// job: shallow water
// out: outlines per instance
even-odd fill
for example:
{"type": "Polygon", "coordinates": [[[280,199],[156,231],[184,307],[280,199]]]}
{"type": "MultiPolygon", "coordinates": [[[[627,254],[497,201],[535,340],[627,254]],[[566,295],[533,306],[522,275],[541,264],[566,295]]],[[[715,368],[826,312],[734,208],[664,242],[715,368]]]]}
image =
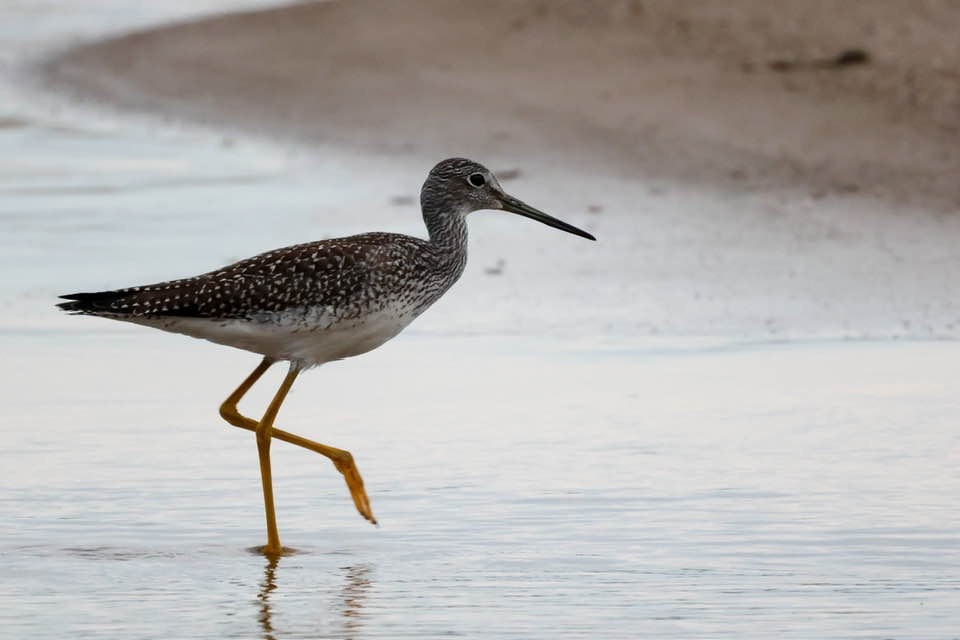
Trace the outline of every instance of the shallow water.
{"type": "MultiPolygon", "coordinates": [[[[601,348],[528,338],[407,336],[368,356],[328,366],[303,377],[281,414],[281,426],[355,452],[382,527],[370,527],[355,514],[337,473],[326,460],[278,442],[273,451],[281,535],[298,553],[271,564],[248,549],[264,541],[254,437],[220,423],[215,406],[255,363],[254,357],[147,331],[113,331],[90,319],[89,333],[27,332],[11,342],[4,429],[0,599],[0,624],[11,637],[435,637],[754,637],[955,638],[960,581],[958,400],[952,375],[960,350],[954,343],[764,345],[709,349],[601,348]]],[[[255,415],[279,379],[279,369],[243,405],[255,415]]]]}

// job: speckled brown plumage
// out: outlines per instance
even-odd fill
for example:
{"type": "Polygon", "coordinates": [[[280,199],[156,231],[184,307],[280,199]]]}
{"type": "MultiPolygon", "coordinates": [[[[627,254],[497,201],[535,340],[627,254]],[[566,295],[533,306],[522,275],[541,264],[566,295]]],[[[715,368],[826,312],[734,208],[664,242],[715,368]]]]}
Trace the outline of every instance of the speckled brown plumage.
{"type": "Polygon", "coordinates": [[[64,310],[94,315],[140,317],[159,316],[256,321],[272,314],[308,314],[310,310],[322,309],[332,317],[347,319],[384,308],[392,304],[415,309],[428,306],[452,284],[463,270],[464,260],[450,260],[427,241],[397,234],[369,233],[355,236],[301,244],[267,252],[200,276],[98,293],[63,296],[74,301],[60,304],[64,310]]]}
{"type": "Polygon", "coordinates": [[[593,236],[550,217],[505,194],[491,171],[470,160],[455,157],[437,164],[429,174],[421,191],[421,204],[429,240],[389,233],[372,233],[308,243],[270,251],[199,276],[103,292],[69,294],[59,306],[65,311],[131,322],[188,335],[264,354],[269,358],[290,360],[302,368],[369,351],[397,334],[450,288],[463,272],[467,251],[466,214],[479,209],[506,209],[584,237],[593,236]]]}

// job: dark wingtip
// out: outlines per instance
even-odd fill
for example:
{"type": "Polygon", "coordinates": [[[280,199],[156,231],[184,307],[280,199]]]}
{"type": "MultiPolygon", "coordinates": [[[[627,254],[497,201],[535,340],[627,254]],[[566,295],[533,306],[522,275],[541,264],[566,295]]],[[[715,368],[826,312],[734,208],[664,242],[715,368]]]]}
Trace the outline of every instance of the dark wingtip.
{"type": "Polygon", "coordinates": [[[82,301],[83,294],[70,294],[58,296],[60,299],[67,300],[66,302],[61,302],[56,304],[56,307],[63,311],[71,313],[82,313],[88,310],[88,305],[82,301]]]}
{"type": "Polygon", "coordinates": [[[79,305],[81,304],[76,301],[71,301],[69,302],[64,302],[56,304],[56,307],[63,311],[70,313],[82,313],[83,309],[79,305]]]}
{"type": "Polygon", "coordinates": [[[57,297],[68,301],[55,304],[58,308],[64,311],[72,313],[89,313],[103,309],[105,303],[114,300],[117,296],[116,292],[82,292],[78,293],[63,294],[57,297]]]}

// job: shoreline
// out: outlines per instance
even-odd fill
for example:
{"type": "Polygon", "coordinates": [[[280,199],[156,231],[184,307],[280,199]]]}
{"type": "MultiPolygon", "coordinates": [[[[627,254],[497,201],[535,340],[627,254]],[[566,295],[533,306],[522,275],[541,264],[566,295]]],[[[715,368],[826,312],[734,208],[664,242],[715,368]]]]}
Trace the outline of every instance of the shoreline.
{"type": "Polygon", "coordinates": [[[960,337],[960,312],[951,300],[960,228],[957,212],[958,136],[941,114],[944,87],[923,85],[939,75],[917,61],[936,48],[942,65],[957,48],[934,41],[944,3],[924,3],[928,13],[898,18],[912,29],[899,50],[891,49],[889,24],[899,5],[880,1],[867,13],[825,0],[834,20],[809,33],[812,10],[791,6],[793,24],[756,0],[739,0],[718,13],[666,3],[616,4],[603,11],[587,11],[588,2],[559,2],[544,10],[534,3],[496,2],[484,11],[465,3],[417,1],[399,7],[354,0],[242,12],[163,26],[66,49],[39,62],[36,69],[53,89],[115,108],[224,132],[240,141],[266,140],[336,168],[346,191],[334,229],[381,229],[420,234],[414,196],[426,170],[440,157],[467,154],[518,177],[504,185],[520,197],[596,232],[601,241],[593,252],[503,217],[477,215],[472,243],[477,250],[461,294],[499,311],[470,311],[448,303],[439,331],[508,325],[523,333],[546,327],[608,331],[651,338],[708,335],[740,340],[891,337],[933,339],[960,337]],[[851,25],[859,25],[855,44],[871,54],[867,63],[840,69],[773,70],[771,60],[826,60],[849,39],[851,25]],[[720,36],[747,23],[771,29],[765,38],[747,29],[736,42],[720,36]],[[495,279],[484,272],[501,260],[516,277],[495,279]],[[913,99],[894,80],[912,72],[913,99]],[[926,38],[912,60],[903,52],[926,38]]]}
{"type": "MultiPolygon", "coordinates": [[[[39,74],[76,95],[129,110],[164,114],[168,118],[253,132],[285,144],[330,145],[383,156],[437,158],[455,154],[510,157],[525,149],[552,163],[625,179],[639,175],[747,192],[797,187],[818,198],[855,193],[902,205],[955,209],[960,193],[953,179],[960,164],[960,127],[951,116],[949,84],[938,73],[952,55],[960,63],[960,47],[886,57],[876,51],[891,37],[878,23],[897,5],[878,2],[871,23],[856,10],[832,12],[842,25],[804,36],[779,26],[763,3],[747,0],[732,4],[720,19],[705,10],[658,5],[635,14],[624,8],[592,11],[584,2],[562,2],[546,10],[533,3],[496,3],[488,10],[471,10],[467,4],[421,0],[395,7],[359,0],[246,11],[157,27],[67,49],[39,63],[39,74]],[[861,43],[867,64],[832,68],[819,64],[830,50],[842,56],[841,42],[861,43]],[[720,42],[716,33],[752,19],[773,31],[764,38],[749,31],[736,42],[720,42]],[[863,33],[844,41],[835,32],[853,26],[863,33]],[[784,61],[797,63],[793,71],[777,70],[784,61]]],[[[910,27],[934,29],[936,15],[910,27]]],[[[810,11],[793,7],[799,21],[810,11]]]]}

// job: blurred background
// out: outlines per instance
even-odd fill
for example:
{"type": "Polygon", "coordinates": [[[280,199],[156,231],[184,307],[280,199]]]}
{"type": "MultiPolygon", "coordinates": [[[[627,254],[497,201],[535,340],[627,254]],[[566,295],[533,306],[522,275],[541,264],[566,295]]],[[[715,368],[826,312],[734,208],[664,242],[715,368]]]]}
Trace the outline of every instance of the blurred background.
{"type": "MultiPolygon", "coordinates": [[[[960,216],[960,6],[948,0],[799,0],[780,2],[349,0],[295,4],[250,1],[0,0],[0,337],[4,350],[0,553],[9,567],[0,583],[0,622],[17,637],[367,637],[454,635],[508,637],[955,637],[959,596],[957,361],[960,216]],[[299,450],[274,448],[281,533],[300,553],[271,564],[245,550],[262,541],[259,483],[252,437],[220,426],[216,406],[257,363],[250,354],[96,319],[66,317],[52,307],[60,293],[114,288],[192,275],[274,247],[374,230],[424,235],[417,194],[429,167],[447,156],[470,156],[495,170],[508,192],[599,237],[596,245],[495,211],[471,215],[471,262],[457,286],[397,340],[361,358],[326,367],[304,378],[281,416],[284,428],[354,451],[383,527],[372,531],[354,514],[335,470],[299,450]]],[[[270,377],[247,403],[256,416],[278,381],[270,377]]]]}

